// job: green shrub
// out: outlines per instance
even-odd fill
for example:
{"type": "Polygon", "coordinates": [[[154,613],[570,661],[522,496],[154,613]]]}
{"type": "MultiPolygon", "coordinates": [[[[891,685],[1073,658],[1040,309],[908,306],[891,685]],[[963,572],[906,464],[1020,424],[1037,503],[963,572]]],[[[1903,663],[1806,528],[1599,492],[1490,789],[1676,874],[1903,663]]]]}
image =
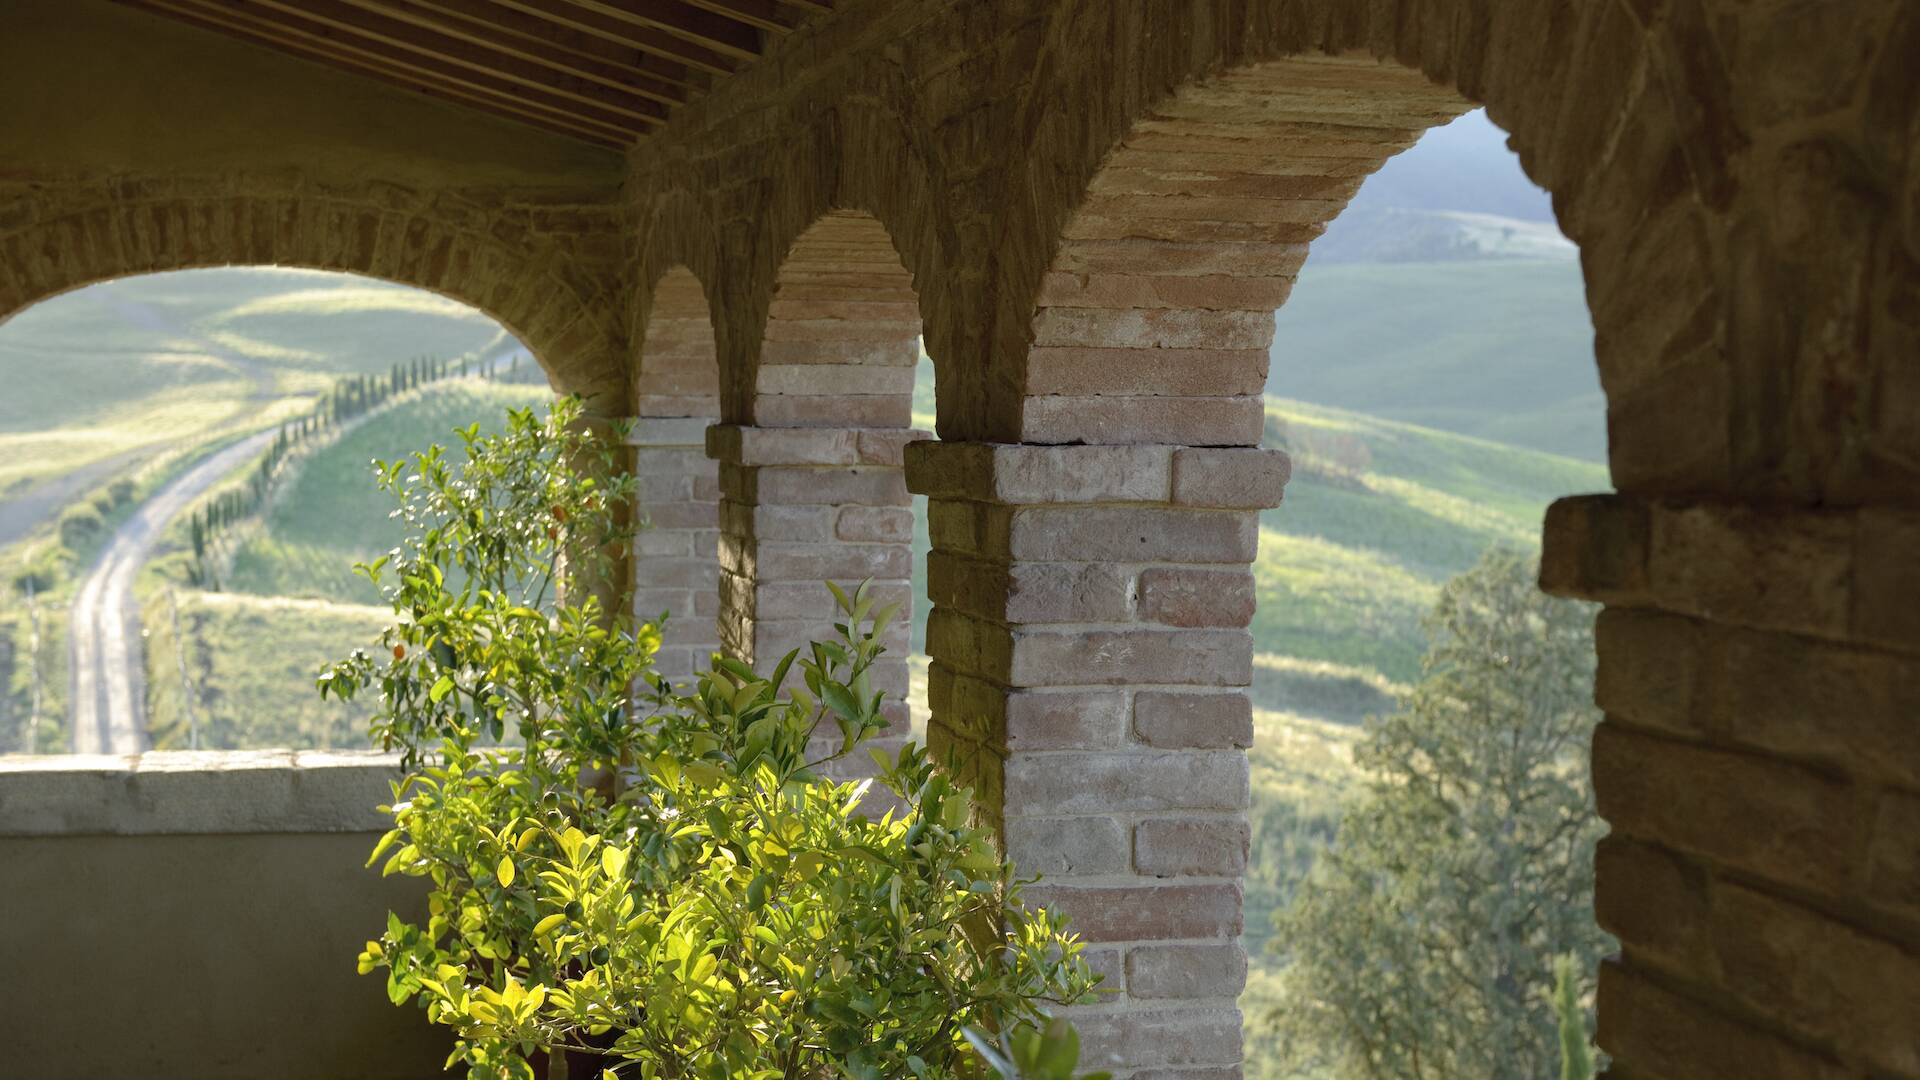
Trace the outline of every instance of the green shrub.
{"type": "Polygon", "coordinates": [[[100,535],[105,526],[104,515],[95,505],[90,503],[73,506],[61,515],[57,528],[62,545],[70,549],[78,549],[100,535]]]}
{"type": "Polygon", "coordinates": [[[359,958],[362,972],[385,968],[392,1001],[416,1000],[459,1037],[454,1055],[477,1077],[531,1078],[534,1054],[550,1051],[549,1077],[564,1074],[569,1056],[606,1077],[946,1077],[979,1073],[965,1030],[1003,1031],[1043,1019],[1042,1005],[1087,999],[1095,982],[1058,919],[1020,904],[1021,885],[973,819],[971,799],[912,746],[878,758],[880,784],[901,806],[874,819],[869,784],[831,783],[818,771],[885,725],[868,677],[890,611],[874,611],[866,589],[834,592],[844,618],[837,638],[784,658],[767,674],[721,658],[686,692],[651,674],[658,628],[605,614],[598,597],[550,597],[564,571],[605,581],[608,551],[631,544],[619,512],[633,487],[575,431],[578,403],[562,403],[545,423],[519,410],[498,437],[465,431],[466,461],[454,468],[437,448],[381,469],[382,484],[400,497],[410,535],[399,549],[366,569],[400,618],[384,632],[379,660],[360,652],[321,676],[321,693],[347,697],[377,689],[375,739],[403,751],[410,772],[395,788],[394,823],[369,862],[433,882],[425,927],[394,918],[359,958]]]}

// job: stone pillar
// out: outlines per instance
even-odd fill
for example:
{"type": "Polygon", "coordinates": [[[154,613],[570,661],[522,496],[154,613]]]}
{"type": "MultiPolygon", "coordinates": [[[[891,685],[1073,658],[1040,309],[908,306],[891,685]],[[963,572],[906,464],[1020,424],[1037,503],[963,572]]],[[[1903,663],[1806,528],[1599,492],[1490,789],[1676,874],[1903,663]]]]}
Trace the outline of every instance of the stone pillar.
{"type": "Polygon", "coordinates": [[[1828,508],[1620,494],[1562,499],[1548,511],[1542,587],[1606,604],[1597,624],[1596,699],[1606,714],[1592,745],[1598,810],[1612,828],[1596,854],[1596,914],[1622,947],[1600,972],[1598,1037],[1619,1068],[1638,1076],[1734,1076],[1773,1079],[1920,1075],[1920,963],[1914,959],[1920,904],[1920,511],[1890,508],[1828,508]]]}
{"type": "MultiPolygon", "coordinates": [[[[825,583],[830,580],[849,590],[870,579],[882,603],[898,603],[898,611],[884,638],[887,653],[871,671],[872,689],[886,693],[892,746],[907,733],[908,643],[913,601],[911,549],[913,514],[900,463],[903,445],[928,433],[902,428],[785,428],[717,426],[707,432],[707,451],[720,468],[720,629],[725,652],[759,667],[769,667],[789,650],[834,637],[833,624],[843,620],[825,583]]],[[[862,753],[847,775],[872,767],[862,753]]]]}
{"type": "Polygon", "coordinates": [[[1236,1076],[1241,1057],[1242,885],[1249,845],[1247,748],[1251,741],[1251,621],[1259,509],[1278,505],[1288,470],[1283,453],[1251,448],[1205,449],[1161,445],[1055,446],[920,442],[907,448],[909,485],[930,498],[929,747],[938,756],[949,755],[996,823],[1019,870],[1046,876],[1029,897],[1069,915],[1115,996],[1074,1013],[1086,1045],[1085,1065],[1145,1077],[1165,1068],[1197,1067],[1194,1076],[1236,1076]]]}
{"type": "Polygon", "coordinates": [[[633,571],[635,616],[645,620],[668,614],[656,666],[660,673],[676,680],[704,667],[710,655],[719,649],[718,612],[718,482],[716,465],[704,454],[705,434],[712,421],[701,417],[646,418],[636,420],[631,434],[643,528],[636,539],[633,571]]]}

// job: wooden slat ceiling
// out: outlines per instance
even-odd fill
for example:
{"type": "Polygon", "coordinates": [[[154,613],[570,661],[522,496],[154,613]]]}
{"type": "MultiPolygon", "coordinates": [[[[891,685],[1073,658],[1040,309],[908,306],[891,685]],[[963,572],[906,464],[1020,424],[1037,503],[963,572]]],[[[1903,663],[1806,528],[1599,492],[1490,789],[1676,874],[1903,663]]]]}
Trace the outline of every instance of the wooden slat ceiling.
{"type": "Polygon", "coordinates": [[[665,122],[673,108],[710,90],[714,82],[742,69],[808,18],[831,10],[833,0],[117,0],[123,4],[571,137],[617,148],[629,147],[665,122]]]}

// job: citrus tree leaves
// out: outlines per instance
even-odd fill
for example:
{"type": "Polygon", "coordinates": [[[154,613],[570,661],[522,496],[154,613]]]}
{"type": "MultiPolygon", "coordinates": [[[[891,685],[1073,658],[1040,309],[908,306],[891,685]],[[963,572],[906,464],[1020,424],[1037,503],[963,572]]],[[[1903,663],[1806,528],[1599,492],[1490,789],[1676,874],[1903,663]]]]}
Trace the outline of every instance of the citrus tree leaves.
{"type": "Polygon", "coordinates": [[[977,1077],[981,1061],[965,1030],[1018,1031],[1043,1020],[1042,1007],[1088,999],[1096,983],[1061,921],[1021,903],[1021,885],[973,814],[971,795],[911,744],[873,753],[874,779],[840,784],[822,776],[827,763],[857,754],[887,724],[869,675],[892,611],[869,586],[828,586],[840,610],[834,637],[782,657],[767,671],[721,656],[689,685],[672,686],[650,668],[660,632],[564,588],[564,575],[626,539],[618,506],[632,488],[599,453],[580,431],[578,402],[562,402],[547,419],[516,413],[501,436],[462,432],[465,461],[435,449],[381,469],[380,482],[399,497],[408,540],[365,570],[384,589],[396,613],[375,654],[359,653],[322,676],[322,694],[379,693],[374,739],[404,752],[407,771],[386,811],[394,821],[368,862],[431,883],[424,924],[393,919],[357,960],[362,973],[384,971],[394,1002],[416,1001],[457,1036],[455,1055],[477,1077],[531,1078],[530,1056],[553,1047],[593,1047],[605,1078],[977,1077]]]}

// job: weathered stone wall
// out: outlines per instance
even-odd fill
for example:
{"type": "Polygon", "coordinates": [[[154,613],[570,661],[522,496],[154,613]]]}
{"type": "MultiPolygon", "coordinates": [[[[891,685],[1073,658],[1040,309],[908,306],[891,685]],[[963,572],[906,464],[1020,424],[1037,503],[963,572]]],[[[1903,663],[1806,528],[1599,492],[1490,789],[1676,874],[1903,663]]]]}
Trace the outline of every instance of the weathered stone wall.
{"type": "MultiPolygon", "coordinates": [[[[1602,976],[1600,1037],[1623,1076],[1920,1076],[1920,780],[1913,718],[1920,703],[1920,363],[1920,8],[1900,0],[1393,0],[847,0],[631,152],[617,198],[594,162],[506,151],[497,133],[438,128],[411,156],[377,123],[365,158],[340,134],[343,158],[195,144],[214,165],[195,170],[121,126],[90,129],[141,150],[107,168],[46,131],[91,122],[69,110],[39,128],[61,168],[34,170],[35,140],[0,138],[0,312],[114,272],[265,259],[377,273],[471,300],[526,334],[560,385],[626,401],[660,436],[642,496],[685,516],[668,560],[685,560],[670,604],[723,617],[677,646],[761,652],[805,629],[771,613],[802,577],[883,563],[900,503],[896,364],[862,365],[874,341],[904,346],[911,303],[938,377],[940,441],[908,452],[904,480],[934,502],[932,741],[964,752],[1011,849],[1056,879],[1049,896],[1077,915],[1121,995],[1085,1018],[1096,1056],[1134,1079],[1237,1076],[1247,625],[1255,513],[1278,498],[1285,461],[1256,451],[1270,321],[1313,239],[1365,175],[1431,124],[1484,103],[1581,247],[1618,494],[1560,504],[1548,519],[1543,580],[1553,590],[1603,601],[1595,776],[1612,835],[1600,855],[1598,908],[1623,950],[1602,976]],[[873,302],[792,292],[800,279],[855,286],[879,268],[873,302]],[[723,566],[706,566],[707,520],[721,531],[723,566]]],[[[283,97],[331,131],[319,86],[296,81],[283,97]]]]}

